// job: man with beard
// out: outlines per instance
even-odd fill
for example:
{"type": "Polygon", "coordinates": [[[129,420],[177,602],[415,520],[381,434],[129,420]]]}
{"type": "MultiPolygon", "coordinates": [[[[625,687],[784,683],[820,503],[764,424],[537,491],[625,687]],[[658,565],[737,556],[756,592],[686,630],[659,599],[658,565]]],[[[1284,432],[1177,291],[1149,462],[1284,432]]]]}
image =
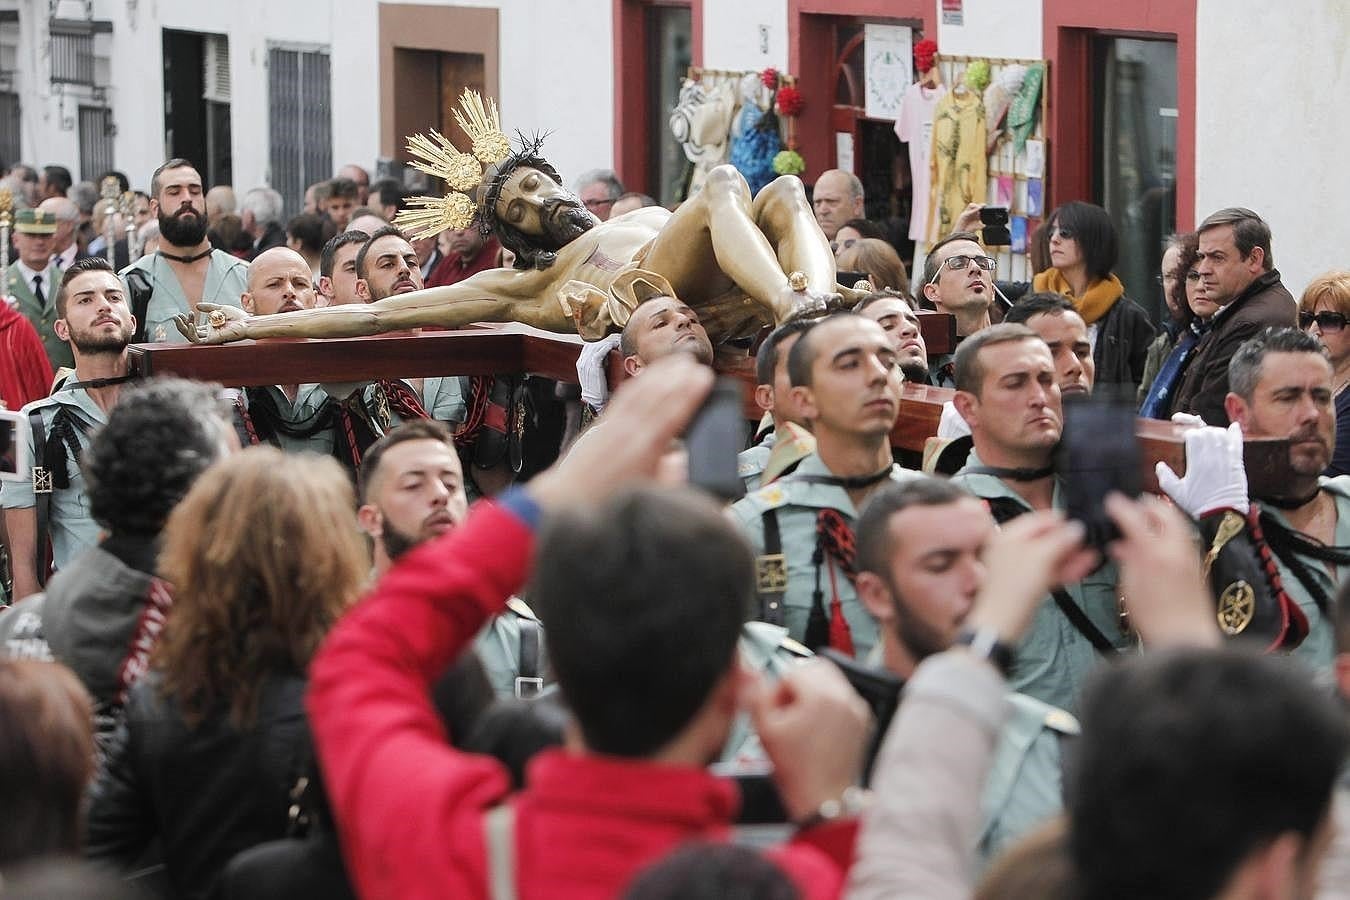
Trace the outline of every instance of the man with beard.
{"type": "MultiPolygon", "coordinates": [[[[361,528],[372,539],[375,575],[378,580],[407,552],[458,527],[469,514],[463,471],[450,431],[440,422],[422,419],[402,424],[381,438],[367,450],[361,465],[361,504],[357,513],[361,528]]],[[[533,696],[542,685],[542,638],[536,616],[522,600],[511,598],[504,611],[478,634],[474,647],[497,694],[506,697],[533,696]]]]}
{"type": "MultiPolygon", "coordinates": [[[[974,449],[953,481],[987,503],[996,521],[1004,522],[1030,511],[1064,508],[1062,484],[1054,475],[1053,454],[1062,434],[1063,412],[1054,359],[1044,341],[1025,325],[1002,324],[979,331],[961,344],[954,359],[957,384],[954,407],[970,428],[974,449]]],[[[1117,572],[1109,561],[1079,582],[1058,588],[1046,598],[1017,650],[1010,674],[1011,687],[1055,707],[1075,711],[1082,682],[1101,657],[1110,657],[1128,641],[1121,627],[1117,597],[1117,572]]]]}
{"type": "Polygon", "coordinates": [[[215,343],[246,338],[355,336],[427,326],[455,328],[477,322],[514,321],[595,340],[622,327],[637,304],[627,279],[636,269],[665,277],[675,295],[698,312],[716,342],[752,335],[762,327],[842,304],[830,247],[816,220],[799,179],[784,175],[752,197],[744,178],[730,164],[711,170],[703,189],[673,212],[655,206],[604,223],[562,186],[562,178],[539,154],[540,142],[530,140],[513,152],[494,111],[485,113],[481,100],[469,92],[461,102],[474,122],[474,144],[488,161],[485,173],[469,155],[430,150],[419,154],[419,164],[461,187],[444,198],[414,198],[398,220],[421,236],[476,224],[516,255],[514,270],[491,269],[455,284],[379,301],[364,309],[326,308],[256,321],[229,309],[215,310],[210,322],[200,326],[184,317],[179,326],[192,341],[215,343]]]}
{"type": "MultiPolygon", "coordinates": [[[[996,261],[982,249],[976,234],[969,232],[955,232],[934,245],[927,255],[923,274],[922,301],[927,307],[955,316],[958,341],[991,325],[990,310],[994,297],[993,275],[996,261]]],[[[955,387],[954,356],[944,354],[933,368],[932,383],[938,386],[955,387]]]]}
{"type": "Polygon", "coordinates": [[[902,381],[893,344],[878,324],[858,314],[846,313],[828,317],[803,333],[787,356],[792,398],[816,439],[816,451],[803,459],[794,472],[754,492],[731,506],[731,516],[756,553],[758,607],[754,618],[786,626],[791,637],[815,651],[826,645],[850,656],[865,657],[877,641],[877,624],[856,596],[853,528],[863,502],[887,480],[904,481],[918,476],[893,464],[889,435],[898,414],[902,381]]]}
{"type": "MultiPolygon", "coordinates": [[[[907,682],[923,660],[962,642],[966,619],[987,576],[982,559],[987,542],[997,529],[984,503],[945,479],[925,478],[881,487],[866,504],[858,524],[858,594],[880,625],[880,641],[868,661],[907,682]]],[[[1060,737],[1079,733],[1072,715],[1024,694],[1008,694],[1011,715],[1003,727],[996,757],[984,790],[985,821],[978,840],[979,857],[983,863],[1062,808],[1060,785],[1060,737]]]]}
{"type": "MultiPolygon", "coordinates": [[[[454,376],[396,380],[380,380],[366,387],[364,398],[365,409],[378,434],[382,434],[401,422],[419,418],[430,418],[455,426],[467,418],[467,380],[454,376]]],[[[422,289],[423,282],[415,250],[399,228],[386,226],[373,233],[357,252],[355,259],[355,292],[359,302],[370,304],[392,297],[411,294],[422,289]]]]}
{"type": "Polygon", "coordinates": [[[175,315],[195,316],[200,302],[239,308],[240,297],[246,290],[248,264],[223,251],[213,250],[207,238],[208,225],[202,180],[193,163],[175,157],[156,169],[151,180],[151,213],[157,217],[161,236],[158,252],[143,257],[121,272],[131,307],[141,325],[137,336],[152,342],[183,342],[173,322],[175,315]]]}
{"type": "Polygon", "coordinates": [[[49,542],[53,569],[59,569],[81,551],[96,544],[100,528],[90,515],[78,459],[93,432],[107,421],[107,412],[115,405],[122,383],[127,380],[127,346],[136,326],[121,284],[105,258],[91,257],[77,262],[62,278],[56,297],[56,334],[73,347],[74,371],[50,396],[26,405],[22,411],[33,427],[19,430],[34,464],[31,479],[4,482],[0,492],[10,544],[15,598],[21,598],[38,591],[46,579],[49,542]]]}
{"type": "Polygon", "coordinates": [[[1229,391],[1223,404],[1226,415],[1240,426],[1244,437],[1276,437],[1289,439],[1289,475],[1283,497],[1259,497],[1261,529],[1274,555],[1283,587],[1307,619],[1309,634],[1293,652],[1319,671],[1329,671],[1335,656],[1334,619],[1331,609],[1345,565],[1350,564],[1350,478],[1319,479],[1331,456],[1335,433],[1332,369],[1327,354],[1315,337],[1293,328],[1269,328],[1241,345],[1228,364],[1229,391]]]}

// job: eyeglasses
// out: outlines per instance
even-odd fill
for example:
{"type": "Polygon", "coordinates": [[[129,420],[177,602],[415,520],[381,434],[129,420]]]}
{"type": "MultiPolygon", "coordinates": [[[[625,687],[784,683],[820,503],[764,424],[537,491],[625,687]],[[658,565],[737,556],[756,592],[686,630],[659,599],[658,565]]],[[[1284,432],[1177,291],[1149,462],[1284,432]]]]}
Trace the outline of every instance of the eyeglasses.
{"type": "Polygon", "coordinates": [[[584,205],[590,210],[595,210],[606,207],[612,206],[616,201],[616,199],[601,199],[599,200],[585,200],[584,205]]]}
{"type": "Polygon", "coordinates": [[[940,264],[929,284],[935,282],[940,275],[943,268],[959,271],[967,269],[972,262],[979,268],[985,271],[994,272],[996,265],[996,259],[983,255],[969,255],[959,254],[949,257],[940,264]]]}
{"type": "Polygon", "coordinates": [[[1076,233],[1073,229],[1062,226],[1055,226],[1049,233],[1050,238],[1058,237],[1062,240],[1074,240],[1076,233]]]}
{"type": "Polygon", "coordinates": [[[1328,311],[1314,313],[1300,312],[1298,318],[1300,329],[1307,330],[1315,322],[1321,332],[1338,332],[1345,328],[1347,321],[1347,317],[1340,313],[1328,311]]]}
{"type": "MultiPolygon", "coordinates": [[[[1169,275],[1159,274],[1154,276],[1156,284],[1163,285],[1169,280],[1175,280],[1181,276],[1174,273],[1169,275]]],[[[1183,277],[1188,281],[1194,282],[1199,281],[1201,277],[1200,273],[1194,271],[1190,271],[1183,277]]]]}

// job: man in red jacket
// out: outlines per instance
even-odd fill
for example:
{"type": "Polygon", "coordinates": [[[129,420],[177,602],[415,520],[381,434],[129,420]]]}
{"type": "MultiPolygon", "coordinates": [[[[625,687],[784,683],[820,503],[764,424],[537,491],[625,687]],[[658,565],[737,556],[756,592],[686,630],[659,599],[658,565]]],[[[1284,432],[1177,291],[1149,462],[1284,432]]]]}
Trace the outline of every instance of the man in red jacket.
{"type": "Polygon", "coordinates": [[[32,401],[46,397],[50,391],[53,379],[53,373],[44,348],[36,331],[26,317],[0,299],[0,407],[15,411],[32,401]]]}
{"type": "Polygon", "coordinates": [[[769,687],[746,672],[736,658],[736,641],[749,604],[753,570],[749,551],[711,501],[687,492],[622,489],[641,479],[651,480],[659,458],[705,398],[713,379],[712,371],[679,353],[653,366],[661,377],[635,379],[619,392],[605,417],[612,425],[572,451],[563,463],[495,502],[479,503],[461,528],[410,551],[332,632],[312,665],[309,707],[317,750],[353,883],[364,898],[613,898],[647,864],[689,839],[726,839],[740,799],[732,785],[708,773],[740,708],[748,709],[770,758],[785,808],[801,829],[774,857],[808,898],[837,897],[851,856],[859,794],[854,784],[868,727],[867,711],[839,673],[822,662],[805,663],[769,687]],[[559,688],[574,717],[564,749],[543,752],[530,763],[527,788],[512,797],[506,770],[496,760],[453,750],[428,699],[428,686],[523,583],[536,556],[531,601],[540,605],[559,688]],[[535,549],[535,529],[542,515],[548,518],[535,549]]]}

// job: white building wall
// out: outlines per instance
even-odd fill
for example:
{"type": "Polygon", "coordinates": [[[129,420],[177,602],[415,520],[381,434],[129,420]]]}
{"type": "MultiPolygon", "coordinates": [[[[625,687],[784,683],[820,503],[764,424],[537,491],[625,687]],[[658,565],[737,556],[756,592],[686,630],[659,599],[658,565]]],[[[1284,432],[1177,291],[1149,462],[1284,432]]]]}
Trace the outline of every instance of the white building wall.
{"type": "Polygon", "coordinates": [[[980,56],[1019,59],[1042,59],[1043,39],[1043,9],[1041,0],[964,0],[963,22],[960,26],[942,24],[941,1],[937,0],[937,16],[939,53],[955,56],[980,56]]]}
{"type": "Polygon", "coordinates": [[[1258,0],[1198,0],[1197,29],[1196,222],[1224,206],[1246,206],[1260,213],[1272,226],[1274,262],[1296,297],[1312,277],[1332,268],[1350,268],[1350,217],[1345,213],[1350,186],[1345,150],[1350,140],[1350,5],[1343,0],[1287,0],[1276,8],[1258,0]]]}
{"type": "Polygon", "coordinates": [[[787,72],[789,53],[787,0],[705,0],[703,11],[703,60],[706,68],[737,70],[760,70],[770,67],[787,72]]]}
{"type": "MultiPolygon", "coordinates": [[[[117,127],[113,158],[137,187],[146,188],[150,173],[165,158],[162,53],[163,28],[228,35],[230,48],[233,181],[241,189],[267,183],[269,160],[267,50],[270,42],[329,48],[332,65],[333,167],[352,161],[372,169],[380,151],[378,5],[370,0],[170,0],[94,0],[94,18],[113,22],[113,35],[99,38],[109,49],[109,101],[117,127]]],[[[436,0],[435,4],[500,8],[500,104],[506,131],[551,132],[545,152],[563,174],[613,165],[614,106],[611,7],[609,0],[495,0],[436,0]]],[[[24,159],[35,164],[62,164],[79,173],[76,88],[67,89],[64,130],[58,97],[48,78],[46,5],[24,0],[0,0],[0,8],[21,8],[21,30],[16,87],[22,96],[24,159]]],[[[64,0],[60,15],[83,18],[83,4],[64,0]]]]}

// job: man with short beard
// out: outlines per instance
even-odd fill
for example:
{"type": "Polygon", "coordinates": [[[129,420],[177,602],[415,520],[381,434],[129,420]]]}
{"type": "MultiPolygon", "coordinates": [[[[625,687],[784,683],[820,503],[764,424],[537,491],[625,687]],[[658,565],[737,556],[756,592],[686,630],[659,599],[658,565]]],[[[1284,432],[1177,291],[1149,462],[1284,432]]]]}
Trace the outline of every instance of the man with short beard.
{"type": "Polygon", "coordinates": [[[141,323],[138,335],[149,341],[179,343],[184,340],[172,321],[179,314],[195,315],[199,301],[239,308],[241,296],[246,290],[248,264],[225,252],[212,249],[207,237],[208,223],[201,176],[191,162],[176,157],[156,169],[151,180],[151,211],[158,219],[161,236],[158,252],[145,256],[121,272],[129,302],[141,323]]]}
{"type": "Polygon", "coordinates": [[[1228,365],[1229,392],[1223,405],[1227,416],[1241,427],[1244,438],[1273,437],[1289,439],[1289,474],[1282,497],[1260,497],[1262,530],[1276,560],[1282,585],[1307,619],[1309,634],[1292,653],[1320,671],[1330,670],[1335,654],[1334,621],[1330,611],[1346,564],[1350,564],[1350,476],[1323,480],[1318,478],[1329,462],[1335,439],[1332,370],[1327,354],[1315,337],[1293,328],[1268,328],[1240,346],[1228,365]]]}
{"type": "Polygon", "coordinates": [[[41,452],[34,453],[34,428],[19,429],[33,463],[31,479],[4,482],[0,492],[10,544],[15,598],[22,598],[39,590],[46,577],[47,546],[50,542],[53,569],[59,569],[81,551],[96,544],[100,528],[90,515],[78,458],[93,432],[107,421],[107,413],[116,403],[121,385],[127,378],[127,346],[136,326],[121,284],[105,259],[94,256],[80,261],[64,274],[56,296],[56,335],[72,345],[75,373],[58,386],[51,396],[26,405],[21,412],[34,426],[39,425],[41,452]]]}
{"type": "MultiPolygon", "coordinates": [[[[436,421],[418,420],[400,425],[373,444],[363,457],[360,480],[362,502],[357,512],[360,527],[372,539],[375,577],[380,578],[409,551],[460,526],[469,514],[463,469],[448,427],[436,421]]],[[[513,597],[479,634],[473,646],[497,694],[504,697],[533,696],[542,685],[542,643],[537,617],[523,601],[513,597]],[[522,633],[531,633],[523,642],[522,633]]]]}

